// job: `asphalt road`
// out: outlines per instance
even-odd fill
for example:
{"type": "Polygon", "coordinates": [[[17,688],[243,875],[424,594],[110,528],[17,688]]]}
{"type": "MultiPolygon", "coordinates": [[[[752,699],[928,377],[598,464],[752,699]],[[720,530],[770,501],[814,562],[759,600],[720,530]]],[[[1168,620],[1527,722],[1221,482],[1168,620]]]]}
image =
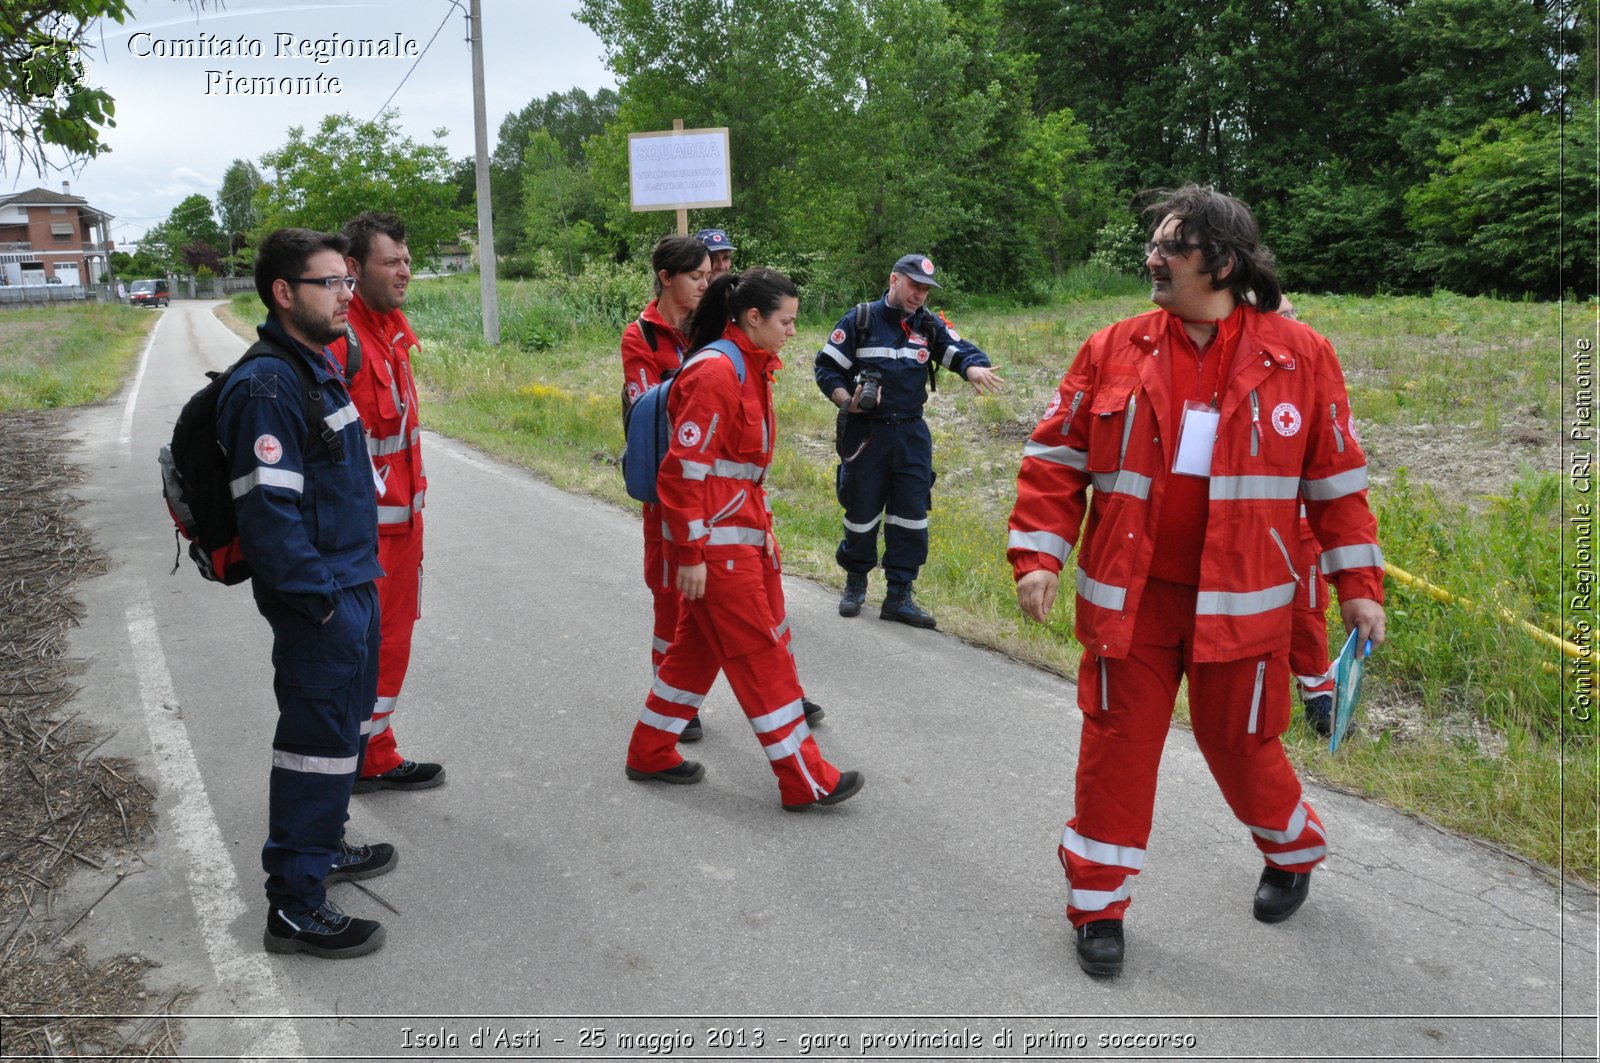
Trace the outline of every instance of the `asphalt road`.
{"type": "MultiPolygon", "coordinates": [[[[862,795],[835,809],[783,814],[771,773],[724,685],[707,702],[704,783],[686,788],[625,781],[623,751],[648,682],[648,610],[635,514],[571,495],[437,435],[424,440],[431,483],[423,617],[396,728],[404,754],[448,764],[448,785],[425,793],[357,796],[350,836],[396,843],[400,867],[368,884],[395,912],[347,882],[330,891],[348,911],[385,920],[389,943],[371,958],[342,962],[265,955],[260,862],[272,725],[268,631],[246,589],[205,584],[185,559],[173,576],[174,539],[159,494],[155,457],[184,398],[244,348],[203,303],[179,301],[164,312],[137,377],[120,399],[77,416],[84,517],[113,559],[109,573],[82,587],[89,614],[72,647],[88,664],[76,707],[117,733],[104,749],[132,757],[160,790],[158,839],[146,859],[77,930],[97,954],[132,951],[158,961],[157,985],[200,991],[184,1029],[190,1058],[899,1058],[1514,1059],[1595,1058],[1596,904],[1592,893],[1551,883],[1524,865],[1360,800],[1310,787],[1333,847],[1305,909],[1283,925],[1261,925],[1249,913],[1260,858],[1218,794],[1187,731],[1169,741],[1147,868],[1135,881],[1125,974],[1110,982],[1090,981],[1075,965],[1055,842],[1069,810],[1078,723],[1069,683],[943,635],[835,613],[835,591],[792,579],[787,588],[803,682],[829,714],[816,733],[827,757],[869,777],[862,795]]],[[[92,900],[109,880],[86,873],[74,889],[92,900]]]]}

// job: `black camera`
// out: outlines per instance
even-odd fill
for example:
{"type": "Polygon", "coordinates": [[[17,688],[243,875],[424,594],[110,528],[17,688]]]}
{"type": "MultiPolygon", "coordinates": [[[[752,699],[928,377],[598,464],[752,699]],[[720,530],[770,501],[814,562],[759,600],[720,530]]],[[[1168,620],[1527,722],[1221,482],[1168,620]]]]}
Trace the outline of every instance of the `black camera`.
{"type": "Polygon", "coordinates": [[[875,409],[879,402],[881,379],[881,374],[876,369],[864,368],[858,372],[858,379],[860,386],[860,393],[857,403],[860,410],[867,411],[875,409]]]}

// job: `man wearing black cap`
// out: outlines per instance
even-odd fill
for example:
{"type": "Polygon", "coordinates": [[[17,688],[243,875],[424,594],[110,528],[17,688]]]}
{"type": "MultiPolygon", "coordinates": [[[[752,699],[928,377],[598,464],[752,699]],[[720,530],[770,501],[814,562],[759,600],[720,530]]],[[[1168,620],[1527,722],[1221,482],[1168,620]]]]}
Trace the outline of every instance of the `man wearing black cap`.
{"type": "Polygon", "coordinates": [[[695,239],[705,246],[710,255],[710,269],[707,281],[711,281],[730,270],[732,253],[738,249],[731,244],[728,236],[724,230],[715,228],[706,228],[696,232],[695,239]]]}
{"type": "Polygon", "coordinates": [[[963,377],[980,393],[998,392],[1003,385],[984,352],[958,335],[942,318],[929,312],[924,305],[931,289],[937,287],[934,264],[927,255],[909,254],[895,262],[884,297],[861,305],[841,320],[815,359],[814,375],[820,390],[840,408],[838,497],[844,508],[844,535],[835,556],[847,577],[839,607],[840,616],[858,616],[865,600],[868,573],[878,564],[878,526],[884,524],[883,565],[889,587],[879,618],[932,629],[937,620],[915,602],[911,588],[928,552],[928,513],[934,479],[931,437],[922,413],[933,368],[939,364],[963,377]]]}

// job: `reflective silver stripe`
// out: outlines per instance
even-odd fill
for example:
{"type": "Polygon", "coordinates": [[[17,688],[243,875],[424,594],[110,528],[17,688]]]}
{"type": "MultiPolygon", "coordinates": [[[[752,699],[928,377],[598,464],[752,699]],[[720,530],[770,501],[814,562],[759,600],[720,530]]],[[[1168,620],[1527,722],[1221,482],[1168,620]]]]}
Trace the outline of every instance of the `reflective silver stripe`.
{"type": "Polygon", "coordinates": [[[1196,615],[1249,616],[1270,612],[1292,603],[1297,584],[1291,582],[1262,590],[1246,592],[1200,591],[1197,597],[1196,615]]]}
{"type": "Polygon", "coordinates": [[[682,466],[681,475],[683,479],[696,482],[704,481],[711,471],[711,466],[705,463],[695,462],[684,459],[680,461],[682,466]]]}
{"type": "Polygon", "coordinates": [[[1355,568],[1368,567],[1383,568],[1383,560],[1380,547],[1375,544],[1357,544],[1327,550],[1320,555],[1319,564],[1324,575],[1355,568]]]}
{"type": "Polygon", "coordinates": [[[357,769],[358,757],[323,757],[298,754],[273,749],[272,767],[307,774],[336,775],[353,774],[357,769]]]}
{"type": "Polygon", "coordinates": [[[913,520],[893,515],[888,513],[884,518],[885,525],[893,525],[915,530],[926,530],[929,525],[928,519],[913,520]]]}
{"type": "Polygon", "coordinates": [[[882,518],[881,514],[864,524],[857,524],[853,523],[848,520],[843,520],[843,525],[847,530],[858,533],[866,533],[875,529],[882,518]]]}
{"type": "Polygon", "coordinates": [[[1266,666],[1266,660],[1258,661],[1255,677],[1250,712],[1247,727],[1247,733],[1252,734],[1257,733],[1264,681],[1264,674],[1266,666]]]}
{"type": "Polygon", "coordinates": [[[799,750],[806,738],[810,736],[808,725],[802,720],[783,741],[763,747],[770,761],[777,761],[796,754],[799,750]]]}
{"type": "Polygon", "coordinates": [[[1015,530],[1011,530],[1008,535],[1008,549],[1026,550],[1053,556],[1064,565],[1071,548],[1063,537],[1044,531],[1027,532],[1015,530]]]}
{"type": "Polygon", "coordinates": [[[408,438],[407,433],[403,432],[396,435],[380,439],[375,437],[367,436],[367,449],[372,457],[388,456],[403,452],[416,442],[416,438],[408,438]]]}
{"type": "Polygon", "coordinates": [[[1076,572],[1076,588],[1079,595],[1087,601],[1102,608],[1120,611],[1124,606],[1126,589],[1094,580],[1080,567],[1076,572]]]}
{"type": "Polygon", "coordinates": [[[1308,818],[1309,810],[1303,800],[1299,800],[1285,830],[1280,831],[1261,827],[1247,825],[1252,834],[1264,840],[1279,843],[1289,843],[1295,841],[1304,833],[1308,818]]]}
{"type": "Polygon", "coordinates": [[[1086,860],[1102,865],[1124,867],[1137,871],[1141,870],[1146,853],[1142,848],[1115,845],[1087,838],[1068,827],[1064,830],[1060,844],[1063,848],[1086,860]]]}
{"type": "Polygon", "coordinates": [[[926,355],[931,356],[930,348],[910,346],[912,347],[891,348],[885,347],[857,348],[856,354],[857,360],[875,360],[882,361],[905,360],[923,360],[920,356],[926,355]]]}
{"type": "Polygon", "coordinates": [[[1301,580],[1295,568],[1286,545],[1276,528],[1269,528],[1269,535],[1279,550],[1281,555],[1285,561],[1287,570],[1297,583],[1301,580]]]}
{"type": "Polygon", "coordinates": [[[804,716],[802,700],[798,699],[773,711],[750,719],[750,723],[754,731],[758,734],[770,733],[804,716]]]}
{"type": "Polygon", "coordinates": [[[658,638],[652,638],[652,646],[655,651],[661,653],[667,652],[671,645],[670,641],[658,638]]]}
{"type": "Polygon", "coordinates": [[[413,507],[407,506],[378,506],[378,524],[405,524],[409,522],[413,511],[413,507]]]}
{"type": "Polygon", "coordinates": [[[1034,458],[1066,466],[1084,472],[1087,464],[1087,452],[1064,446],[1051,446],[1030,440],[1025,445],[1023,459],[1034,458]]]}
{"type": "Polygon", "coordinates": [[[1103,494],[1120,494],[1147,501],[1152,484],[1152,478],[1123,469],[1115,473],[1092,473],[1092,482],[1096,491],[1103,494]]]}
{"type": "Polygon", "coordinates": [[[764,546],[766,541],[766,529],[733,526],[729,526],[718,526],[711,528],[708,537],[708,545],[741,545],[764,546]]]}
{"type": "Polygon", "coordinates": [[[1211,500],[1230,501],[1258,499],[1278,500],[1294,498],[1299,494],[1301,482],[1298,477],[1262,475],[1243,475],[1239,476],[1215,476],[1210,479],[1209,496],[1211,500]]]}
{"type": "Polygon", "coordinates": [[[675,704],[680,704],[698,709],[704,701],[704,694],[696,694],[692,692],[680,690],[663,683],[658,678],[653,681],[651,693],[662,700],[675,704]]]}
{"type": "Polygon", "coordinates": [[[258,485],[277,487],[303,494],[304,486],[304,476],[300,473],[282,469],[258,466],[255,470],[230,482],[231,497],[238,500],[258,485]]]}
{"type": "Polygon", "coordinates": [[[1300,491],[1304,498],[1311,501],[1328,501],[1355,494],[1368,488],[1368,473],[1367,466],[1363,465],[1327,478],[1301,481],[1300,491]]]}
{"type": "Polygon", "coordinates": [[[325,424],[331,429],[336,432],[346,426],[359,421],[359,414],[354,404],[347,404],[323,419],[325,424]]]}
{"type": "Polygon", "coordinates": [[[1071,889],[1069,893],[1069,905],[1081,911],[1101,911],[1113,904],[1128,899],[1131,893],[1129,883],[1125,880],[1118,889],[1111,891],[1102,891],[1071,889]]]}
{"type": "Polygon", "coordinates": [[[842,368],[848,370],[850,367],[850,360],[840,352],[840,351],[830,343],[824,346],[821,352],[826,355],[834,361],[842,368]]]}
{"type": "Polygon", "coordinates": [[[372,730],[372,723],[371,719],[363,721],[360,730],[360,732],[363,737],[369,736],[372,730]]]}
{"type": "Polygon", "coordinates": [[[370,736],[380,734],[390,729],[390,716],[387,714],[380,718],[375,717],[369,721],[370,726],[367,732],[370,736]]]}
{"type": "Polygon", "coordinates": [[[688,523],[688,536],[690,542],[706,537],[707,533],[705,522],[699,520],[695,520],[688,523]]]}
{"type": "Polygon", "coordinates": [[[688,719],[667,716],[656,712],[647,707],[641,710],[640,722],[655,729],[674,734],[679,736],[687,726],[688,719]]]}
{"type": "Polygon", "coordinates": [[[731,479],[757,481],[761,479],[765,472],[763,467],[753,463],[741,463],[720,459],[711,463],[709,470],[710,475],[731,479]]]}
{"type": "Polygon", "coordinates": [[[775,639],[781,640],[782,636],[789,630],[790,625],[786,616],[779,625],[773,629],[773,635],[775,639]]]}
{"type": "Polygon", "coordinates": [[[1300,864],[1323,859],[1328,851],[1326,845],[1317,845],[1293,851],[1277,853],[1264,853],[1265,859],[1274,864],[1281,865],[1300,864]]]}
{"type": "Polygon", "coordinates": [[[399,696],[380,696],[376,698],[374,710],[374,714],[384,713],[385,714],[394,712],[399,696]]]}

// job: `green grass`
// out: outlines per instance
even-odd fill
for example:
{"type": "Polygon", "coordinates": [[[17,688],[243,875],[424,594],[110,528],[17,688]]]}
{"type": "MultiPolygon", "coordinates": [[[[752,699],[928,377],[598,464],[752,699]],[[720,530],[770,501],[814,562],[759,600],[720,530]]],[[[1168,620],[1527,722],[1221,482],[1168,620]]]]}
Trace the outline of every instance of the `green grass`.
{"type": "MultiPolygon", "coordinates": [[[[1286,739],[1292,756],[1314,775],[1595,882],[1597,876],[1595,727],[1565,713],[1560,657],[1485,610],[1495,605],[1548,630],[1561,631],[1561,469],[1548,447],[1562,421],[1560,335],[1592,332],[1594,307],[1437,297],[1295,297],[1301,316],[1333,341],[1344,365],[1372,466],[1385,556],[1393,563],[1481,606],[1467,611],[1390,582],[1390,642],[1372,659],[1360,729],[1335,757],[1297,724],[1286,739]]],[[[430,426],[537,471],[558,485],[629,506],[616,465],[620,452],[618,333],[647,298],[646,281],[609,269],[568,283],[526,282],[501,286],[502,345],[491,349],[482,342],[476,276],[417,283],[407,310],[424,344],[417,366],[430,426]]],[[[1007,392],[983,399],[946,373],[928,407],[939,477],[931,518],[932,554],[917,588],[943,630],[1070,675],[1077,664],[1069,593],[1044,627],[1021,621],[1004,555],[1005,529],[1023,442],[1082,341],[1098,328],[1149,307],[1144,286],[1081,273],[1062,281],[1051,305],[1018,310],[971,298],[951,318],[1000,365],[1007,392]]],[[[810,361],[834,318],[805,316],[776,387],[781,444],[768,482],[788,572],[835,586],[839,511],[833,495],[832,408],[811,383],[810,361]]]]}
{"type": "Polygon", "coordinates": [[[0,411],[77,406],[104,400],[118,393],[129,367],[158,316],[142,309],[117,304],[64,303],[41,307],[0,309],[0,411]]]}

